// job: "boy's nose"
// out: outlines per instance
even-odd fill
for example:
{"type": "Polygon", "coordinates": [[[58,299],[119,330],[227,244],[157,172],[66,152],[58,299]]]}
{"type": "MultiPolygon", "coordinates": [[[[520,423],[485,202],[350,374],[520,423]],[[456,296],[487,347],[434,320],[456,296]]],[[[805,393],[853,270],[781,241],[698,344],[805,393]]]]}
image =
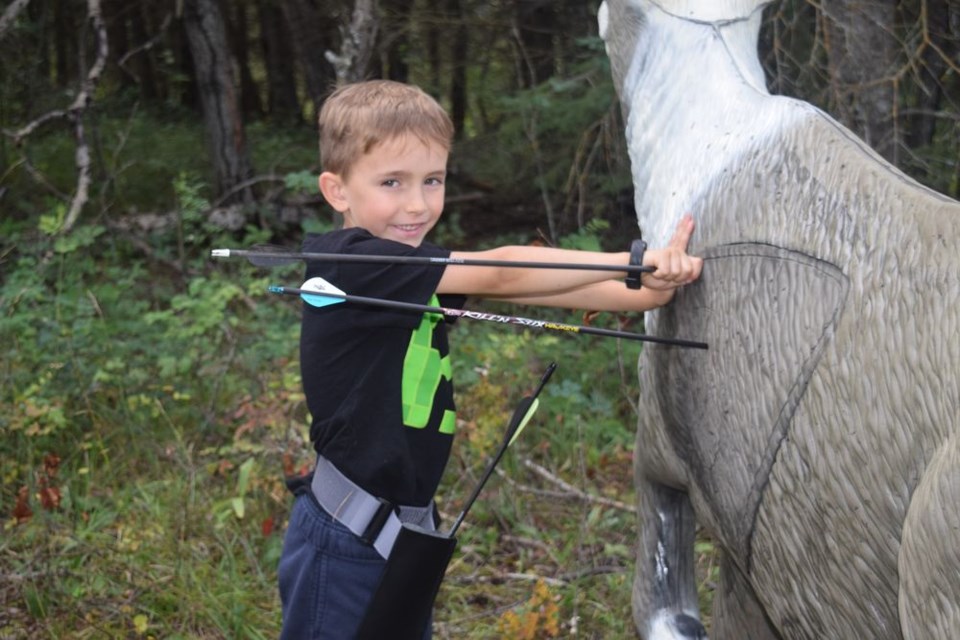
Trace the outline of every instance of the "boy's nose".
{"type": "Polygon", "coordinates": [[[412,189],[407,199],[405,208],[408,213],[420,213],[424,212],[428,209],[427,204],[427,200],[421,189],[412,189]]]}

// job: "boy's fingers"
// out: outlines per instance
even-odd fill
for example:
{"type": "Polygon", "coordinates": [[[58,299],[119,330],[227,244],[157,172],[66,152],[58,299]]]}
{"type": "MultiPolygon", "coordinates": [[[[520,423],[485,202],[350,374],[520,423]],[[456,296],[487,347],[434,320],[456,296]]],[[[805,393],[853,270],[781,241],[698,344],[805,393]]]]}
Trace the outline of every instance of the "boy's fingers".
{"type": "Polygon", "coordinates": [[[673,235],[668,244],[664,249],[648,251],[644,262],[649,266],[653,266],[657,269],[645,279],[658,288],[670,288],[684,285],[698,279],[702,271],[703,265],[703,258],[687,255],[686,249],[694,231],[695,225],[693,215],[685,214],[678,223],[673,235]]]}
{"type": "Polygon", "coordinates": [[[648,280],[651,284],[655,282],[668,287],[682,286],[698,279],[701,274],[703,266],[702,258],[687,255],[681,251],[675,250],[655,251],[651,256],[653,265],[657,268],[655,272],[649,275],[648,280]]]}
{"type": "Polygon", "coordinates": [[[694,222],[691,214],[685,214],[680,220],[668,245],[685,251],[694,230],[694,222]]]}

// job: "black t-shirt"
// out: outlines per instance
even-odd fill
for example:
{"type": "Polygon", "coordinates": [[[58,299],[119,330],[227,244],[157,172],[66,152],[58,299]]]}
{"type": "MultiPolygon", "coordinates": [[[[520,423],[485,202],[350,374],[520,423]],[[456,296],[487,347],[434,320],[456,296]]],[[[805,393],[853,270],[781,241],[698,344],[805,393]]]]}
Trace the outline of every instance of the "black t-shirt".
{"type": "MultiPolygon", "coordinates": [[[[397,504],[425,505],[433,498],[450,453],[456,415],[444,316],[345,303],[319,308],[303,304],[300,354],[303,385],[312,420],[310,435],[315,449],[364,490],[397,504]]],[[[437,265],[370,264],[308,261],[306,278],[321,277],[348,294],[437,306],[435,291],[446,266],[437,265]]],[[[308,234],[303,245],[304,252],[409,256],[449,257],[449,251],[428,243],[415,247],[375,237],[365,230],[353,228],[322,234],[308,234]]],[[[461,296],[440,296],[440,306],[462,307],[465,298],[461,296]]]]}

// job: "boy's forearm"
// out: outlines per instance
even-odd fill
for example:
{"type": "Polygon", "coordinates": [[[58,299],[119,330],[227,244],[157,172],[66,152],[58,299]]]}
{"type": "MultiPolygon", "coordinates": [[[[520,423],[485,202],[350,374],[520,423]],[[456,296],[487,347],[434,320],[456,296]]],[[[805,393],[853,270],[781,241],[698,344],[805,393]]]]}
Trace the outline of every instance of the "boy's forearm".
{"type": "MultiPolygon", "coordinates": [[[[604,310],[647,310],[664,304],[672,298],[673,290],[698,279],[703,260],[685,254],[686,236],[678,236],[664,249],[648,249],[644,254],[643,265],[655,267],[655,272],[644,275],[642,293],[625,288],[623,280],[627,275],[626,271],[613,270],[520,268],[496,266],[489,267],[447,266],[438,286],[437,293],[456,293],[502,299],[525,300],[545,305],[604,310]]],[[[609,253],[524,246],[508,246],[475,253],[453,252],[450,257],[457,259],[482,259],[500,261],[603,265],[613,267],[626,267],[631,259],[628,252],[609,253]]],[[[692,226],[681,229],[690,232],[692,226]]]]}
{"type": "MultiPolygon", "coordinates": [[[[623,279],[627,272],[582,270],[490,267],[470,267],[448,266],[438,291],[442,293],[459,293],[497,298],[516,298],[526,296],[549,296],[614,279],[623,279]]],[[[485,251],[468,253],[454,252],[450,257],[510,261],[566,263],[571,264],[598,264],[614,266],[626,266],[629,262],[629,252],[608,253],[525,246],[506,246],[485,251]]]]}
{"type": "Polygon", "coordinates": [[[673,297],[675,290],[657,290],[646,288],[635,290],[627,288],[622,281],[608,281],[585,286],[560,293],[538,296],[503,297],[499,299],[515,303],[583,310],[625,312],[644,312],[667,304],[673,297]]]}

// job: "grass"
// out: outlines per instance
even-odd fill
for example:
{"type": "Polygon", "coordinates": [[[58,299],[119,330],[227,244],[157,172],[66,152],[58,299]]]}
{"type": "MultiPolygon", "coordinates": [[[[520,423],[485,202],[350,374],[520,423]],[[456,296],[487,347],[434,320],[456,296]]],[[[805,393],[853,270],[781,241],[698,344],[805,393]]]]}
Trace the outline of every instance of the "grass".
{"type": "MultiPolygon", "coordinates": [[[[297,301],[266,297],[267,281],[287,281],[294,273],[263,273],[236,263],[211,263],[205,257],[210,246],[241,246],[257,239],[229,237],[205,224],[203,139],[197,127],[170,125],[153,113],[104,113],[97,124],[99,164],[109,179],[93,197],[103,217],[120,212],[177,210],[180,233],[147,238],[152,255],[96,224],[81,225],[61,238],[40,233],[52,208],[18,167],[2,177],[18,214],[0,220],[0,407],[0,640],[47,638],[276,638],[281,623],[275,571],[291,504],[282,475],[308,468],[312,458],[296,357],[297,301]],[[172,273],[158,257],[183,260],[186,274],[172,273]]],[[[631,468],[638,345],[593,337],[535,333],[461,320],[451,333],[459,410],[458,439],[439,493],[440,508],[448,524],[458,514],[497,442],[516,401],[535,384],[548,361],[560,366],[542,398],[541,410],[509,453],[459,532],[459,546],[436,604],[437,638],[633,637],[630,608],[635,522],[631,468]]],[[[259,171],[281,174],[311,166],[315,159],[311,133],[253,127],[248,132],[259,171]]],[[[74,179],[62,135],[52,132],[31,142],[31,160],[63,191],[74,179]]],[[[581,324],[584,319],[559,312],[506,307],[502,311],[581,324]]],[[[464,240],[453,211],[443,241],[464,240]]],[[[596,321],[613,327],[617,320],[608,314],[596,321]]]]}
{"type": "MultiPolygon", "coordinates": [[[[312,457],[305,441],[307,417],[301,396],[295,352],[296,305],[252,295],[214,293],[216,273],[169,299],[123,315],[123,300],[99,293],[96,269],[48,269],[63,281],[61,295],[27,296],[49,273],[30,261],[30,273],[9,278],[0,297],[4,329],[21,329],[26,316],[57,317],[42,348],[21,339],[7,355],[2,391],[13,410],[3,417],[0,563],[0,638],[276,638],[280,622],[275,572],[291,501],[282,482],[283,472],[308,466],[312,457]],[[83,312],[84,299],[99,299],[101,319],[83,312]]],[[[462,320],[452,334],[460,408],[460,433],[440,494],[440,507],[448,523],[456,516],[495,446],[514,403],[535,384],[546,361],[557,360],[561,366],[542,398],[542,408],[507,456],[460,531],[458,550],[436,605],[436,638],[548,637],[551,630],[578,637],[629,637],[634,513],[614,503],[632,504],[631,474],[633,369],[640,346],[601,339],[520,332],[462,320]],[[595,497],[585,501],[568,487],[595,497]]],[[[79,263],[92,258],[80,248],[70,256],[79,263]]],[[[122,275],[106,268],[122,289],[122,275]]]]}

